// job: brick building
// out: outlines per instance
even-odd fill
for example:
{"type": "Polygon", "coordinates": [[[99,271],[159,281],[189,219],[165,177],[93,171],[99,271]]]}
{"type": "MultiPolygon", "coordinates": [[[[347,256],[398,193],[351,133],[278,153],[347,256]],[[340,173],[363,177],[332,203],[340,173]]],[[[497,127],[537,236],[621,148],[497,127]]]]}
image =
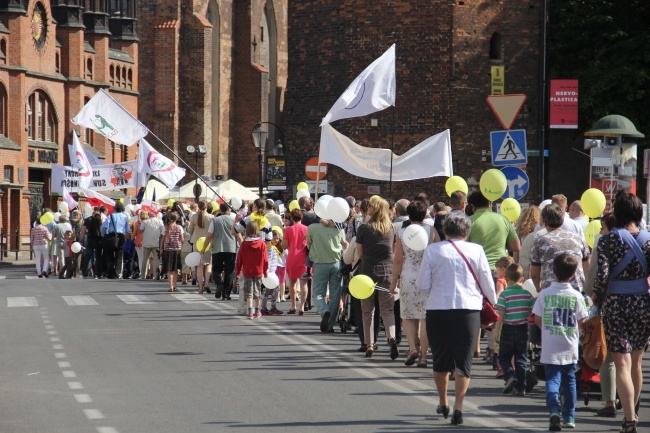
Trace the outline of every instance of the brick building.
{"type": "MultiPolygon", "coordinates": [[[[219,175],[234,179],[247,186],[256,186],[258,173],[257,155],[250,134],[259,121],[282,125],[282,107],[287,78],[287,0],[139,0],[138,5],[138,34],[141,39],[139,119],[194,169],[195,157],[186,152],[187,146],[206,145],[208,154],[198,160],[198,172],[202,175],[219,175]]],[[[268,152],[282,135],[276,128],[269,126],[268,152]]],[[[169,152],[153,140],[151,144],[170,157],[169,152]]],[[[183,182],[191,181],[195,177],[189,170],[183,182]]]]}
{"type": "MultiPolygon", "coordinates": [[[[460,0],[379,2],[364,0],[304,0],[289,3],[289,74],[284,115],[284,123],[289,144],[289,185],[305,180],[304,165],[309,158],[318,156],[321,120],[339,96],[360,72],[395,42],[397,52],[397,83],[396,106],[366,117],[339,121],[332,124],[337,130],[361,145],[390,148],[393,138],[395,153],[402,154],[429,136],[450,128],[455,173],[467,179],[471,187],[477,187],[482,172],[492,167],[489,155],[482,154],[490,149],[490,131],[502,129],[485,101],[491,90],[491,65],[502,65],[505,69],[505,94],[524,93],[528,101],[511,129],[526,129],[528,149],[539,149],[540,62],[541,34],[543,11],[540,2],[514,0],[494,1],[470,1],[460,0]]],[[[330,164],[327,177],[337,195],[350,194],[366,198],[379,185],[381,194],[388,196],[388,182],[375,183],[358,178],[330,164]]],[[[445,199],[444,177],[394,183],[392,198],[411,196],[416,192],[425,191],[433,198],[445,199]]],[[[539,158],[531,155],[526,170],[533,185],[523,201],[537,201],[539,193],[538,170],[539,158]]]]}
{"type": "MultiPolygon", "coordinates": [[[[51,165],[56,164],[70,165],[67,144],[71,143],[72,124],[71,120],[88,100],[101,88],[105,89],[133,114],[137,116],[138,84],[138,40],[136,35],[135,0],[0,0],[0,164],[3,170],[0,186],[0,227],[13,234],[18,230],[22,246],[29,242],[30,222],[43,207],[56,207],[58,198],[50,194],[51,165]]],[[[87,150],[107,163],[133,159],[137,156],[137,147],[127,150],[90,131],[77,128],[87,150]]],[[[16,249],[16,239],[12,239],[9,248],[16,249]]]]}

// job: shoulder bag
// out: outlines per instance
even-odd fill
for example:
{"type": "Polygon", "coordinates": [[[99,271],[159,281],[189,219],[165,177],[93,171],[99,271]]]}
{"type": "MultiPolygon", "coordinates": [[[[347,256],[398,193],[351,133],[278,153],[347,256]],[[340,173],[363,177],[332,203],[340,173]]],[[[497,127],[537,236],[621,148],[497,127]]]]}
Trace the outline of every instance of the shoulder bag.
{"type": "Polygon", "coordinates": [[[595,370],[599,370],[603,363],[607,355],[607,348],[604,330],[602,322],[602,316],[598,314],[582,322],[581,331],[580,342],[583,347],[582,354],[582,358],[589,367],[595,370]]]}
{"type": "Polygon", "coordinates": [[[481,326],[487,326],[498,321],[500,318],[500,316],[494,308],[492,304],[487,300],[477,277],[471,265],[466,257],[458,247],[451,240],[447,240],[457,251],[461,256],[467,265],[469,270],[473,277],[480,291],[483,296],[483,307],[480,314],[481,318],[481,326]]]}
{"type": "Polygon", "coordinates": [[[102,247],[110,249],[117,249],[119,240],[116,232],[116,228],[114,222],[113,215],[110,216],[109,227],[112,223],[114,231],[105,235],[102,239],[102,247]]]}

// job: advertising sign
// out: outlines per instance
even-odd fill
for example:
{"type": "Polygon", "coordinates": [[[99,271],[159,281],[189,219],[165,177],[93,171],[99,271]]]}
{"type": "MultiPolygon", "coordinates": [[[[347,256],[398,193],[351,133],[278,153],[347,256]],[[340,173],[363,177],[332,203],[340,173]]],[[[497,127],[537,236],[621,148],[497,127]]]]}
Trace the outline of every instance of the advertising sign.
{"type": "Polygon", "coordinates": [[[579,97],[578,80],[574,79],[567,80],[561,79],[550,80],[549,119],[549,127],[553,129],[578,129],[578,103],[579,97]]]}
{"type": "Polygon", "coordinates": [[[286,156],[266,156],[266,177],[267,189],[268,191],[281,190],[286,190],[287,188],[286,182],[287,178],[286,163],[286,156]]]}

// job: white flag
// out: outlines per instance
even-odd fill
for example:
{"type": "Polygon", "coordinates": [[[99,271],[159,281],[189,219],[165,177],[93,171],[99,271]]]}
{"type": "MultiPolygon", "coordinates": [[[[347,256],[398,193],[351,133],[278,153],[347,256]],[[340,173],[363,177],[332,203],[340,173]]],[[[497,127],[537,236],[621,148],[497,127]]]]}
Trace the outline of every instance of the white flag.
{"type": "Polygon", "coordinates": [[[425,140],[400,156],[393,154],[392,163],[392,177],[391,173],[391,151],[387,149],[364,147],[357,144],[337,131],[330,125],[326,125],[322,128],[319,161],[336,165],[354,175],[370,179],[386,181],[403,181],[440,176],[453,176],[452,164],[451,143],[448,129],[425,140]]]}
{"type": "Polygon", "coordinates": [[[133,145],[148,134],[149,130],[138,120],[106,92],[101,88],[72,120],[72,123],[86,128],[90,128],[101,135],[116,143],[128,146],[133,145]]]}
{"type": "Polygon", "coordinates": [[[142,174],[150,174],[158,178],[169,188],[174,187],[181,178],[185,177],[185,169],[178,167],[173,161],[157,152],[145,139],[139,139],[138,166],[138,171],[142,174]]]}
{"type": "Polygon", "coordinates": [[[78,176],[79,186],[83,188],[89,188],[91,184],[93,176],[92,171],[92,167],[88,160],[85,152],[81,145],[76,133],[73,133],[72,155],[70,155],[72,168],[78,172],[78,176]]]}
{"type": "Polygon", "coordinates": [[[63,189],[62,194],[63,201],[67,204],[69,209],[71,210],[76,208],[77,206],[78,208],[78,202],[74,200],[74,199],[70,193],[64,185],[63,189]]]}
{"type": "MultiPolygon", "coordinates": [[[[103,162],[99,160],[96,156],[91,153],[84,148],[84,152],[87,159],[91,166],[92,167],[98,166],[99,165],[103,165],[103,162]]],[[[71,158],[70,164],[72,165],[73,163],[72,158],[74,154],[72,144],[69,144],[68,147],[71,158]]]]}
{"type": "Polygon", "coordinates": [[[395,104],[396,81],[395,72],[395,43],[382,56],[377,59],[360,74],[334,104],[323,120],[320,126],[330,123],[336,120],[364,116],[387,108],[395,104]]]}

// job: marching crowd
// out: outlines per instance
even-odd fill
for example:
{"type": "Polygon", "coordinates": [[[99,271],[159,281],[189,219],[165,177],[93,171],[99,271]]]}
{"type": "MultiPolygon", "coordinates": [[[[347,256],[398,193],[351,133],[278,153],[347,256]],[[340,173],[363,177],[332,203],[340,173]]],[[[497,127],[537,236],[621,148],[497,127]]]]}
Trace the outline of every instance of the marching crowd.
{"type": "Polygon", "coordinates": [[[217,299],[230,300],[233,293],[240,293],[240,313],[252,320],[263,315],[299,314],[315,308],[320,317],[320,331],[331,334],[344,316],[354,327],[360,341],[359,352],[372,359],[382,327],[390,359],[398,359],[402,334],[407,341],[404,365],[426,368],[431,359],[440,403],[435,411],[455,425],[463,423],[463,401],[469,385],[473,360],[481,357],[480,335],[485,334],[489,343],[484,355],[504,381],[503,393],[525,397],[530,345],[540,343],[550,431],[575,428],[576,371],[581,365],[579,345],[580,325],[593,315],[601,315],[608,354],[600,369],[604,406],[597,415],[615,418],[617,394],[624,413],[622,433],[636,432],[642,382],[641,359],[650,339],[650,297],[648,289],[650,258],[650,233],[644,229],[642,203],[635,195],[621,191],[614,200],[613,211],[602,216],[602,231],[590,249],[584,237],[587,223],[579,201],[568,204],[565,196],[557,195],[539,205],[524,208],[515,224],[492,209],[492,204],[480,191],[451,193],[448,203],[430,203],[425,193],[391,202],[376,196],[361,201],[348,196],[349,216],[343,223],[320,218],[314,211],[312,198],[303,196],[292,210],[283,212],[274,201],[259,199],[233,210],[228,203],[172,203],[161,216],[143,210],[128,213],[120,202],[109,215],[104,207],[97,207],[84,219],[78,209],[47,224],[36,218],[31,236],[38,277],[117,279],[167,279],[169,292],[177,290],[178,283],[197,285],[198,293],[214,293],[217,299]],[[369,297],[353,297],[347,286],[357,275],[369,276],[376,285],[369,297]],[[414,248],[409,225],[426,235],[425,248],[414,248]],[[454,404],[448,403],[449,380],[454,380],[454,404]],[[277,307],[279,302],[291,302],[286,313],[277,307]],[[490,321],[486,318],[493,307],[499,315],[490,321]]]}

